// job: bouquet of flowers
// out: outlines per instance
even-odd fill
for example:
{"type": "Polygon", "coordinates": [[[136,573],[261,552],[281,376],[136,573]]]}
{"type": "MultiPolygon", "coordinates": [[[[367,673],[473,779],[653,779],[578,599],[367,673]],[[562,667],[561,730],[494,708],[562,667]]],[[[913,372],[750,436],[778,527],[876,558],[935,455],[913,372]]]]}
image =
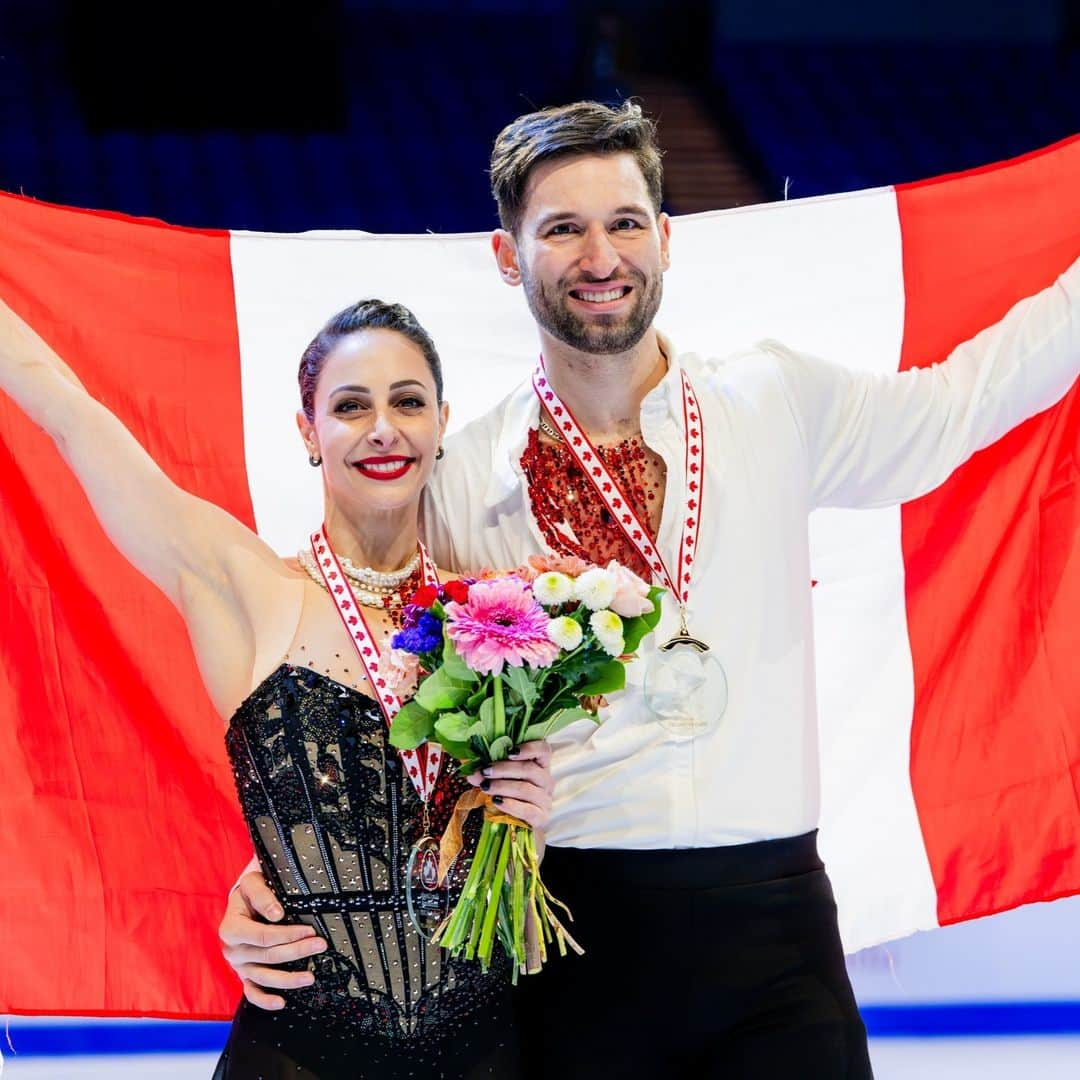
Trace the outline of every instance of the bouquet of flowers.
{"type": "MultiPolygon", "coordinates": [[[[415,694],[393,719],[389,741],[399,749],[412,749],[431,739],[460,763],[460,774],[468,775],[506,756],[521,743],[542,739],[585,717],[597,723],[597,700],[625,686],[625,664],[659,621],[661,588],[650,586],[614,560],[603,568],[579,560],[533,557],[529,565],[507,574],[419,589],[406,611],[404,627],[392,640],[391,663],[399,678],[417,675],[415,694]]],[[[496,938],[513,962],[513,974],[539,971],[554,940],[563,955],[568,945],[581,952],[552,909],[562,905],[543,885],[532,828],[516,819],[494,812],[486,794],[467,792],[459,806],[484,805],[485,817],[474,857],[457,903],[433,938],[453,954],[479,959],[487,971],[496,938]]],[[[446,875],[450,858],[444,836],[439,878],[446,875]]]]}

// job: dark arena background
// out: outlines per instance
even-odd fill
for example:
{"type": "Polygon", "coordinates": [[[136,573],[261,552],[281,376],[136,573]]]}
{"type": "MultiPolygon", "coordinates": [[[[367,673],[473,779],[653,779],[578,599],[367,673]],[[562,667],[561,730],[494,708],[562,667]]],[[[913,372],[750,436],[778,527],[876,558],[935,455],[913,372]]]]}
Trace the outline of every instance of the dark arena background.
{"type": "MultiPolygon", "coordinates": [[[[481,232],[498,224],[486,174],[492,137],[512,118],[535,108],[584,98],[637,99],[657,121],[665,156],[667,210],[677,215],[898,184],[985,165],[1042,148],[1080,132],[1080,4],[1074,0],[817,0],[595,0],[476,0],[391,3],[374,0],[191,0],[179,5],[79,0],[0,2],[0,189],[38,200],[205,228],[281,232],[342,228],[387,234],[481,232]]],[[[1074,898],[921,935],[851,957],[850,967],[880,1079],[1080,1077],[1080,905],[1074,898]]],[[[226,1034],[224,1024],[12,1016],[0,1044],[5,1078],[207,1077],[226,1034]]]]}

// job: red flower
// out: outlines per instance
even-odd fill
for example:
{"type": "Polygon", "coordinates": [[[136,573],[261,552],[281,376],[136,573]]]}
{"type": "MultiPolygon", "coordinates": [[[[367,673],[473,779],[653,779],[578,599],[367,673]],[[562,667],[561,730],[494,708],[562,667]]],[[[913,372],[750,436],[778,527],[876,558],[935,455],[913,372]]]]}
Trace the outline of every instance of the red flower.
{"type": "Polygon", "coordinates": [[[416,591],[409,602],[411,604],[418,607],[429,609],[432,607],[438,598],[438,592],[435,586],[429,585],[425,585],[416,591]]]}
{"type": "Polygon", "coordinates": [[[448,600],[458,603],[463,604],[468,600],[469,586],[462,580],[456,579],[448,582],[444,585],[442,591],[448,600]]]}

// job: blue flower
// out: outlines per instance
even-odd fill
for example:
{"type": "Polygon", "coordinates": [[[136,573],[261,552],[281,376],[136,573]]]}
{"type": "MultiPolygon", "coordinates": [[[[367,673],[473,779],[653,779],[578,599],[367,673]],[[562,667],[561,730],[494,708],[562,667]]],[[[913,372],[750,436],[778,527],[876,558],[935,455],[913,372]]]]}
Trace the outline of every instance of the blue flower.
{"type": "Polygon", "coordinates": [[[405,627],[392,637],[391,646],[418,655],[435,651],[442,644],[442,621],[428,610],[414,609],[406,614],[405,627]]]}

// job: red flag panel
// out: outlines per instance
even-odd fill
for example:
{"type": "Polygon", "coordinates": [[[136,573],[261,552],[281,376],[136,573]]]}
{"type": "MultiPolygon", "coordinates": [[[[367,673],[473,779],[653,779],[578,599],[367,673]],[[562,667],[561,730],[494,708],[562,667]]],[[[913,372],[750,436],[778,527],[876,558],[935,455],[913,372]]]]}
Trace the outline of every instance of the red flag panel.
{"type": "MultiPolygon", "coordinates": [[[[0,969],[0,1012],[225,1016],[233,1009],[239,988],[220,955],[215,932],[226,890],[250,852],[223,746],[222,726],[202,688],[183,624],[167,600],[126,564],[101,531],[79,487],[51,443],[0,394],[0,743],[0,921],[6,949],[0,969]]],[[[0,294],[55,347],[95,395],[120,416],[173,480],[253,524],[243,453],[238,342],[227,233],[186,230],[1,196],[0,201],[0,294]]]]}
{"type": "MultiPolygon", "coordinates": [[[[938,919],[944,924],[1080,891],[1080,664],[1080,546],[1080,388],[1075,387],[1060,404],[1022,425],[964,465],[937,491],[902,508],[902,535],[915,689],[911,765],[914,794],[938,895],[938,919]]],[[[898,189],[906,293],[903,368],[932,362],[1000,316],[1017,300],[1046,286],[1080,254],[1080,137],[1007,164],[898,189]]]]}

